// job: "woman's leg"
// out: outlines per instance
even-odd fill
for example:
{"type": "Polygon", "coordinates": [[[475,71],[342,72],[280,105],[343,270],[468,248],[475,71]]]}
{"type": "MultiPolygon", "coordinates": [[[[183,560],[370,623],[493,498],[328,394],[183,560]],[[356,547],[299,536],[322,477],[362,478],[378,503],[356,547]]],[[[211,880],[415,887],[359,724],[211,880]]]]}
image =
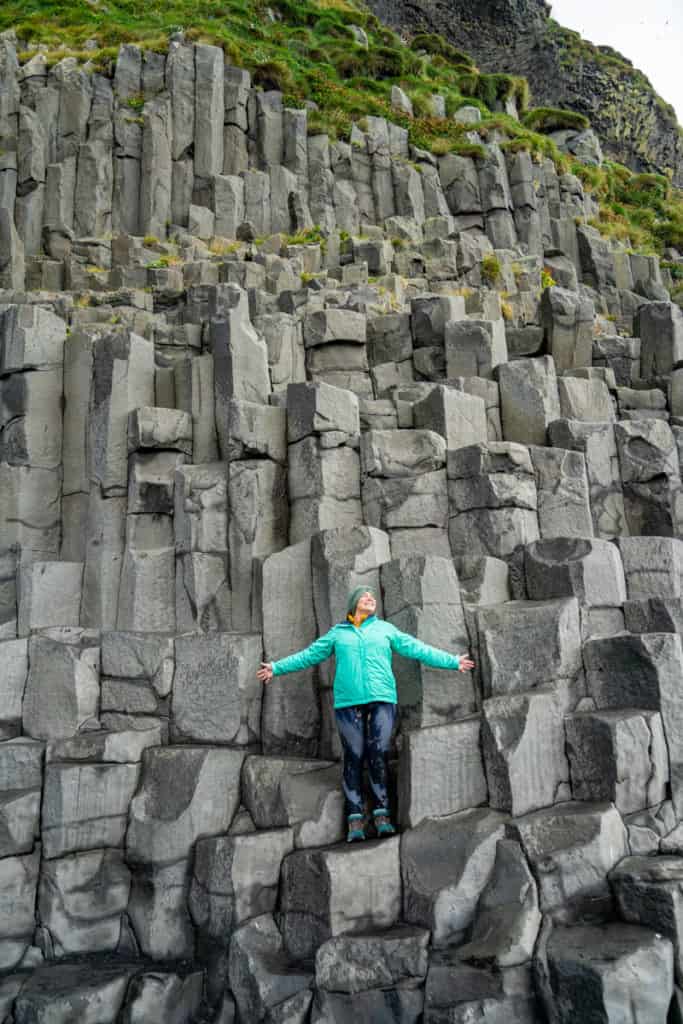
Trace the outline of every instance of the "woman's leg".
{"type": "Polygon", "coordinates": [[[347,815],[363,815],[362,784],[363,761],[365,750],[365,717],[361,709],[355,706],[336,710],[335,714],[343,751],[343,789],[345,794],[347,815]]]}
{"type": "Polygon", "coordinates": [[[388,752],[396,717],[396,704],[378,702],[368,706],[366,751],[373,801],[376,810],[383,809],[388,815],[388,794],[386,757],[388,752]]]}

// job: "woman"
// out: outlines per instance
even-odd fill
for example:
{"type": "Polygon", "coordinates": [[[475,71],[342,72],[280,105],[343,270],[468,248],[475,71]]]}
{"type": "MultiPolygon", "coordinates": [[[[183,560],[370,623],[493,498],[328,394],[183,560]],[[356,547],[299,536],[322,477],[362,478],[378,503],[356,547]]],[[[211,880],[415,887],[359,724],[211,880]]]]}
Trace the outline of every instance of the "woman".
{"type": "Polygon", "coordinates": [[[352,842],[365,839],[362,792],[362,760],[367,759],[374,805],[373,820],[378,837],[394,835],[388,804],[386,756],[396,716],[397,694],[391,663],[394,652],[416,659],[431,667],[468,671],[475,665],[468,656],[457,656],[424,643],[376,616],[377,600],[372,588],[359,586],[349,596],[346,621],[338,624],[304,650],[274,662],[262,664],[256,676],[266,685],[276,676],[312,667],[335,653],[334,708],[344,756],[343,783],[348,819],[347,841],[352,842]]]}

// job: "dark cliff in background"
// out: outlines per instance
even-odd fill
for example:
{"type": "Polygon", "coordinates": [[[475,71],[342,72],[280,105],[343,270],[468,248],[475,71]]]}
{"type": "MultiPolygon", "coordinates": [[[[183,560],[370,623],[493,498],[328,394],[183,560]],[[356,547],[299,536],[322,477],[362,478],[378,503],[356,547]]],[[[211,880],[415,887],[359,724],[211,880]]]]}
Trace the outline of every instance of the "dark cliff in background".
{"type": "Polygon", "coordinates": [[[484,71],[504,71],[528,77],[534,104],[567,107],[587,115],[601,139],[607,155],[638,172],[672,170],[676,184],[683,185],[683,142],[674,110],[659,97],[646,78],[626,58],[607,47],[597,47],[552,20],[550,5],[541,0],[430,0],[369,0],[369,5],[380,18],[393,27],[406,32],[424,31],[441,33],[454,44],[470,53],[484,71]]]}

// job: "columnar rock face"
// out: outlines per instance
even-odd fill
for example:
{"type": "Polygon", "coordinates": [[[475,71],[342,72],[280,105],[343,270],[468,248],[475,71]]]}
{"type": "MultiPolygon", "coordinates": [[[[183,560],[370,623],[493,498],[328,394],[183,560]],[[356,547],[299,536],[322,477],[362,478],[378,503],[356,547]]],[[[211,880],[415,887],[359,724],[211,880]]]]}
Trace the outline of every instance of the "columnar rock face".
{"type": "Polygon", "coordinates": [[[585,228],[593,207],[577,179],[487,142],[485,155],[433,157],[410,145],[406,129],[375,116],[354,125],[350,142],[309,133],[308,110],[287,108],[279,92],[259,89],[217,49],[176,36],[166,56],[122,46],[111,79],[67,58],[37,75],[20,70],[10,40],[0,39],[0,177],[20,165],[20,187],[0,187],[0,1023],[323,1024],[334,1021],[581,1020],[584,992],[594,1019],[618,1020],[621,995],[643,1023],[678,1019],[682,980],[678,896],[683,845],[683,523],[680,313],[663,292],[657,262],[637,258],[585,228]],[[399,710],[390,746],[391,810],[399,836],[347,847],[332,658],[260,685],[256,669],[306,647],[346,617],[349,590],[372,586],[383,618],[425,644],[474,657],[475,671],[441,670],[395,655],[399,710]],[[546,259],[561,285],[540,288],[546,259]],[[492,255],[501,268],[495,285],[485,270],[492,255]]]}

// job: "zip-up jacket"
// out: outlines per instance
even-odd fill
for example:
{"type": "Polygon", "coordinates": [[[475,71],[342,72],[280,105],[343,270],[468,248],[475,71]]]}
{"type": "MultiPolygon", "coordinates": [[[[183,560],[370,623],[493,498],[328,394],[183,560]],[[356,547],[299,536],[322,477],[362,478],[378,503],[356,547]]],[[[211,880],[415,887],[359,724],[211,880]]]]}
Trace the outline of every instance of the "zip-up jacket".
{"type": "Polygon", "coordinates": [[[433,647],[398,629],[392,624],[373,615],[368,617],[357,627],[350,622],[339,623],[305,649],[272,663],[273,676],[277,676],[315,666],[334,654],[336,661],[334,684],[334,708],[341,708],[378,701],[397,704],[396,682],[392,669],[392,656],[394,652],[419,661],[433,668],[458,670],[460,662],[457,656],[438,648],[433,647]]]}

